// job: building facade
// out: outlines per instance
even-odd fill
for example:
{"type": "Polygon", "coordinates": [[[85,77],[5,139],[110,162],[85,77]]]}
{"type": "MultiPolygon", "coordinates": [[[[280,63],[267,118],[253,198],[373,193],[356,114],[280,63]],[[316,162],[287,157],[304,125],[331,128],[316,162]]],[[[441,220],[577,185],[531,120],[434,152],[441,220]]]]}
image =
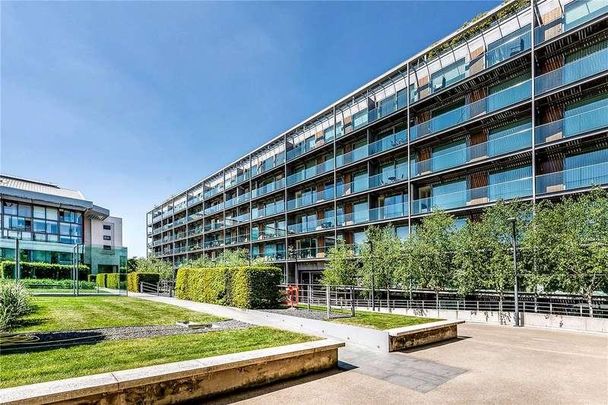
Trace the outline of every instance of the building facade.
{"type": "Polygon", "coordinates": [[[111,217],[107,209],[97,206],[85,199],[81,192],[62,188],[54,184],[1,175],[0,180],[0,205],[2,209],[1,216],[0,259],[15,260],[15,239],[19,239],[19,255],[21,261],[72,264],[74,254],[80,255],[80,262],[89,265],[93,274],[100,272],[115,272],[126,267],[127,249],[122,246],[122,219],[115,217],[111,217]]]}
{"type": "Polygon", "coordinates": [[[248,249],[252,257],[264,257],[284,267],[288,282],[305,283],[317,281],[328,249],[339,241],[356,245],[364,241],[364,229],[370,225],[392,223],[399,235],[406,237],[418,221],[437,207],[463,219],[477,216],[484,208],[500,199],[534,201],[587,191],[594,186],[608,187],[608,2],[604,0],[538,0],[533,2],[518,0],[503,4],[443,40],[417,54],[381,76],[189,188],[164,201],[147,213],[147,253],[176,264],[205,255],[213,257],[226,249],[248,249]]]}

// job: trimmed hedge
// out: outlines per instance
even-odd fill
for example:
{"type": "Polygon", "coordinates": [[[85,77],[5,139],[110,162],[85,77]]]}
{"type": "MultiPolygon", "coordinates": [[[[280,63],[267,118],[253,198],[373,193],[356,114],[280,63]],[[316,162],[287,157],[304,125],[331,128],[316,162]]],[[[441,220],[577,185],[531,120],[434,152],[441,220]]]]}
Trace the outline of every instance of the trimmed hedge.
{"type": "MultiPolygon", "coordinates": [[[[41,262],[20,262],[21,273],[20,278],[26,278],[53,279],[57,280],[68,279],[72,279],[72,266],[70,265],[53,264],[41,262]]],[[[11,261],[2,261],[0,264],[0,277],[12,279],[14,276],[15,262],[11,261]]],[[[85,265],[79,265],[79,280],[86,280],[90,272],[89,267],[85,265]]]]}
{"type": "MultiPolygon", "coordinates": [[[[19,280],[26,288],[33,289],[39,288],[44,289],[73,289],[73,281],[71,280],[38,279],[21,279],[19,280]]],[[[79,288],[85,290],[91,290],[96,288],[95,283],[86,281],[79,281],[79,288]]]]}
{"type": "Polygon", "coordinates": [[[157,284],[160,280],[160,274],[156,273],[132,272],[127,275],[127,287],[128,291],[139,292],[140,282],[144,282],[153,284],[157,284]]]}
{"type": "Polygon", "coordinates": [[[106,284],[107,281],[106,280],[107,273],[98,273],[96,276],[96,285],[99,287],[104,287],[104,289],[107,285],[106,284]]]}
{"type": "Polygon", "coordinates": [[[282,272],[280,268],[261,266],[244,266],[242,267],[182,268],[178,269],[176,280],[176,297],[194,301],[245,308],[273,308],[279,306],[280,295],[278,286],[281,280],[282,272]]]}

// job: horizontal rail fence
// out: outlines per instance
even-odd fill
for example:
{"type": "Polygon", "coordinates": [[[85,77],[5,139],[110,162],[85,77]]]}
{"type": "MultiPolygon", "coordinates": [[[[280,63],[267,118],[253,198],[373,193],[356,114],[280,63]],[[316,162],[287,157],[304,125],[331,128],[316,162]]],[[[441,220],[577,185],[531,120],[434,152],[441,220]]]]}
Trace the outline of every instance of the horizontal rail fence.
{"type": "Polygon", "coordinates": [[[140,282],[140,292],[143,293],[153,294],[159,296],[164,296],[171,297],[175,296],[175,282],[166,280],[162,280],[157,283],[140,282]]]}
{"type": "MultiPolygon", "coordinates": [[[[515,306],[513,292],[504,293],[502,303],[497,293],[489,291],[483,291],[463,297],[454,291],[439,291],[438,295],[434,291],[424,290],[409,290],[393,288],[388,289],[377,288],[374,292],[373,302],[371,289],[355,286],[328,286],[317,284],[299,284],[298,289],[298,303],[304,307],[326,307],[328,302],[332,311],[338,310],[349,311],[354,308],[369,310],[373,308],[391,311],[398,308],[429,310],[448,310],[482,312],[514,312],[515,306]]],[[[519,308],[520,312],[586,317],[590,317],[589,304],[587,299],[581,296],[564,294],[537,295],[525,292],[519,294],[519,308]]],[[[592,299],[593,312],[592,316],[599,318],[608,318],[608,297],[597,296],[592,299]]]]}

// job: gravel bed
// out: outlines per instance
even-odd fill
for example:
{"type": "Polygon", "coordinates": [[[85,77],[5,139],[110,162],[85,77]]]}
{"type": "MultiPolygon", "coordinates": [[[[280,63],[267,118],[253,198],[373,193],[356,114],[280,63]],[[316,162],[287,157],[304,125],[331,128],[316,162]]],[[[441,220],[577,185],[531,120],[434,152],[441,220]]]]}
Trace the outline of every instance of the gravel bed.
{"type": "Polygon", "coordinates": [[[146,338],[163,336],[205,333],[213,331],[220,331],[250,328],[254,325],[235,320],[226,320],[212,323],[212,327],[189,328],[184,326],[174,325],[134,326],[105,328],[69,331],[22,333],[0,337],[0,352],[10,352],[52,348],[94,343],[106,340],[117,340],[139,338],[146,338]]]}
{"type": "MultiPolygon", "coordinates": [[[[301,318],[311,319],[318,320],[327,320],[327,315],[326,311],[314,310],[289,308],[287,309],[267,309],[262,311],[279,314],[293,316],[301,318]]],[[[331,313],[331,319],[342,318],[347,318],[351,317],[350,314],[343,314],[331,313]]]]}

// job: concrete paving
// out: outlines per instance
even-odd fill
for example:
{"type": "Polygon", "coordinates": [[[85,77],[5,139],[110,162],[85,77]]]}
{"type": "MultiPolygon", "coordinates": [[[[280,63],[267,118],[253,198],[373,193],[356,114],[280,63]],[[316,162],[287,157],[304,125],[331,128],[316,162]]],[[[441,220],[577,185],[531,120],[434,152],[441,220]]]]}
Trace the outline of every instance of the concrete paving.
{"type": "MultiPolygon", "coordinates": [[[[477,324],[459,325],[459,339],[408,351],[384,354],[367,350],[350,344],[339,352],[340,369],[271,385],[215,400],[216,404],[238,403],[243,404],[373,404],[442,403],[538,403],[597,404],[608,405],[608,335],[535,328],[522,328],[477,324]]],[[[141,297],[198,310],[198,303],[157,297],[141,297]]]]}
{"type": "Polygon", "coordinates": [[[214,400],[216,404],[236,403],[241,404],[374,404],[439,403],[527,403],[608,404],[608,336],[539,329],[506,327],[474,324],[461,325],[460,338],[449,342],[412,351],[387,354],[374,353],[351,346],[340,350],[340,370],[289,381],[214,400]]]}

